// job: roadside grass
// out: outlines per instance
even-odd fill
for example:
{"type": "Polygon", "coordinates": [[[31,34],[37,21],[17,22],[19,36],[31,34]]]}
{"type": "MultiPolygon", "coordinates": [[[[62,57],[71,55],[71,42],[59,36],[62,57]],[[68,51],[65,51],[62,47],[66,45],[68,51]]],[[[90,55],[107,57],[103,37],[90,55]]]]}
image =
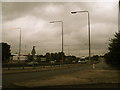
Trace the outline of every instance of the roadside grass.
{"type": "Polygon", "coordinates": [[[50,70],[56,70],[70,68],[75,67],[79,67],[87,64],[63,64],[65,65],[61,65],[53,66],[55,65],[49,66],[40,66],[33,68],[35,67],[28,67],[30,68],[26,67],[24,69],[21,67],[17,68],[17,67],[13,69],[12,67],[10,70],[3,68],[2,69],[2,74],[9,74],[16,73],[29,72],[36,72],[50,70]]]}

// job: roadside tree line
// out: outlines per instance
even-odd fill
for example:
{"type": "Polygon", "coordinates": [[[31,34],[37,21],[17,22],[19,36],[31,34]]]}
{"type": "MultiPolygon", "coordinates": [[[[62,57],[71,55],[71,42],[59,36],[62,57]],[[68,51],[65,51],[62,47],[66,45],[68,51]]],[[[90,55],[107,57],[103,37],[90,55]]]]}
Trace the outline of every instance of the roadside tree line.
{"type": "Polygon", "coordinates": [[[108,47],[108,51],[109,49],[108,54],[107,52],[104,56],[106,60],[106,62],[112,66],[119,68],[120,68],[120,29],[119,32],[114,34],[114,37],[111,39],[110,40],[109,46],[108,47]]]}

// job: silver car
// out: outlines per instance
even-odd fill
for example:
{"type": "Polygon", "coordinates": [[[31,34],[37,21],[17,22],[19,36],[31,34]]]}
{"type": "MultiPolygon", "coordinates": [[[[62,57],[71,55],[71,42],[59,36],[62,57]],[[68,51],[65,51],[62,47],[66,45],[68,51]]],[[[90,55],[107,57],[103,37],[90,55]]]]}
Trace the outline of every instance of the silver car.
{"type": "Polygon", "coordinates": [[[27,63],[27,65],[38,65],[38,62],[34,61],[30,61],[32,62],[27,63]]]}

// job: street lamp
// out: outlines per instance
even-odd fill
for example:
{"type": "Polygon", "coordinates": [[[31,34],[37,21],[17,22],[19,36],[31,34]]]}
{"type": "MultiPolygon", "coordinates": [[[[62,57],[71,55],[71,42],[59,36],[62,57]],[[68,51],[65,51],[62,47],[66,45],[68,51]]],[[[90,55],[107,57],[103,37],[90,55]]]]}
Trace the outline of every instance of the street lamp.
{"type": "Polygon", "coordinates": [[[49,23],[53,23],[60,22],[62,27],[62,61],[63,59],[63,21],[52,21],[49,23]]]}
{"type": "Polygon", "coordinates": [[[19,42],[19,46],[18,59],[18,63],[20,61],[21,49],[21,28],[15,28],[20,30],[20,35],[19,42]]]}
{"type": "Polygon", "coordinates": [[[90,62],[91,52],[91,48],[90,35],[90,16],[88,11],[75,11],[70,13],[74,14],[79,13],[80,13],[84,12],[88,14],[88,33],[89,45],[89,60],[90,62]]]}

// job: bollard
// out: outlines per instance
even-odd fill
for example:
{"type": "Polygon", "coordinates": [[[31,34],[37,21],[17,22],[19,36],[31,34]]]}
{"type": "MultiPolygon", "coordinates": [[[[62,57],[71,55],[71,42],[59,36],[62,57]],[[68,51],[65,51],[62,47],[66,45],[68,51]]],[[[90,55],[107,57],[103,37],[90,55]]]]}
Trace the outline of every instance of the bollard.
{"type": "Polygon", "coordinates": [[[91,65],[93,66],[93,69],[95,69],[95,64],[91,65]]]}

